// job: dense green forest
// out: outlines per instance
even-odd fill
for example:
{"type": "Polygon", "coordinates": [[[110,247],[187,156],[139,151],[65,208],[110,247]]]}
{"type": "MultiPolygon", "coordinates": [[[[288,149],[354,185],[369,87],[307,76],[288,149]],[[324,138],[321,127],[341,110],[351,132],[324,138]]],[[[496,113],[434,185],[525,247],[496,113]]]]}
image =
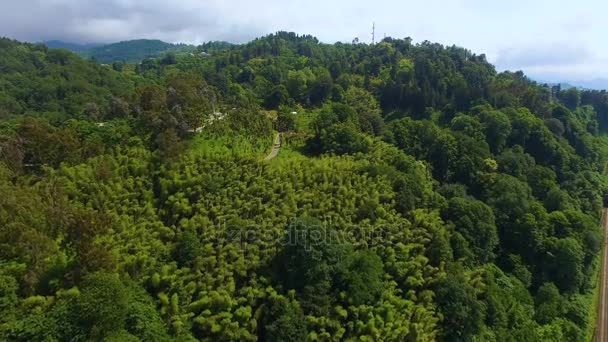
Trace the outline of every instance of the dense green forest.
{"type": "Polygon", "coordinates": [[[377,44],[323,44],[313,37],[281,32],[242,45],[204,44],[191,54],[167,54],[134,64],[119,62],[104,66],[61,49],[0,39],[0,212],[0,340],[21,341],[503,341],[586,341],[593,331],[595,289],[602,236],[599,226],[603,192],[608,189],[604,170],[608,154],[608,92],[564,89],[533,83],[520,72],[497,72],[485,57],[459,47],[388,38],[377,44]],[[276,132],[283,132],[283,145],[278,157],[264,162],[276,132]]]}
{"type": "Polygon", "coordinates": [[[168,43],[158,40],[154,40],[141,39],[121,42],[94,47],[78,52],[81,55],[86,58],[90,58],[100,63],[112,63],[117,61],[138,62],[146,58],[158,57],[165,53],[178,51],[182,52],[187,51],[194,51],[195,47],[190,45],[180,44],[174,44],[168,43]]]}

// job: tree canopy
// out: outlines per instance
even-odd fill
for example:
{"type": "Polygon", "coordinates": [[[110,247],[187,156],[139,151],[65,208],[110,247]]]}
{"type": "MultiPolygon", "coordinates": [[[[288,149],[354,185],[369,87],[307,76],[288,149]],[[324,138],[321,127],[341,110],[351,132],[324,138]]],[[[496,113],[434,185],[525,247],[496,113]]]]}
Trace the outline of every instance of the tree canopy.
{"type": "MultiPolygon", "coordinates": [[[[0,198],[0,340],[233,341],[584,341],[590,336],[601,234],[599,227],[602,198],[608,187],[604,173],[608,154],[608,98],[606,92],[555,88],[533,82],[520,72],[498,72],[484,57],[463,48],[389,37],[376,44],[325,44],[308,35],[280,32],[240,45],[206,43],[189,52],[177,50],[150,55],[136,63],[99,64],[64,50],[0,38],[0,198]],[[264,160],[280,131],[282,139],[277,158],[264,160]]],[[[120,54],[141,56],[140,50],[119,43],[120,54]]]]}

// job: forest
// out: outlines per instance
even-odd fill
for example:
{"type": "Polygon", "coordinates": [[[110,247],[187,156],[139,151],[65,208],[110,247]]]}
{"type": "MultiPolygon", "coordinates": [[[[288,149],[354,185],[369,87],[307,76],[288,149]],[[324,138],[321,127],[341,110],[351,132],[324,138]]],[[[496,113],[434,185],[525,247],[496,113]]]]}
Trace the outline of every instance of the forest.
{"type": "Polygon", "coordinates": [[[183,44],[171,44],[159,40],[139,39],[92,47],[79,51],[75,51],[84,58],[92,59],[99,63],[111,63],[119,61],[134,63],[139,62],[143,59],[159,57],[170,52],[178,52],[183,53],[195,50],[195,46],[183,44]]]}
{"type": "Polygon", "coordinates": [[[184,53],[172,51],[144,60],[102,64],[63,49],[0,38],[0,338],[7,341],[589,341],[595,325],[598,271],[603,235],[599,227],[603,195],[608,189],[605,171],[608,160],[608,92],[536,84],[521,72],[499,72],[481,55],[460,47],[388,37],[375,44],[326,44],[309,35],[279,32],[239,45],[211,42],[184,53]],[[278,157],[264,161],[278,132],[284,137],[278,157]]]}
{"type": "Polygon", "coordinates": [[[80,44],[54,40],[43,42],[48,48],[63,49],[69,50],[83,57],[83,58],[92,60],[98,63],[109,64],[116,62],[131,63],[138,63],[147,58],[159,58],[169,54],[184,54],[205,53],[211,48],[228,48],[233,44],[222,41],[216,41],[208,42],[198,46],[180,43],[176,44],[167,43],[160,40],[142,39],[137,39],[108,44],[80,44]]]}

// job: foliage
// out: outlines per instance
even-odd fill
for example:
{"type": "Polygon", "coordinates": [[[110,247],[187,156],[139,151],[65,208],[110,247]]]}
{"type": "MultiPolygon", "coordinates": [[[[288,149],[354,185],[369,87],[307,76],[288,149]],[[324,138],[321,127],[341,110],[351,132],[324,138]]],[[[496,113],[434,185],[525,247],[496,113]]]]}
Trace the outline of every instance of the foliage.
{"type": "Polygon", "coordinates": [[[323,44],[311,36],[280,32],[238,46],[214,42],[196,47],[167,47],[157,42],[121,43],[104,58],[132,60],[149,57],[136,64],[99,65],[65,51],[0,38],[0,217],[0,340],[291,341],[436,341],[582,341],[591,323],[592,299],[602,238],[598,228],[603,194],[608,188],[603,171],[607,162],[608,98],[605,92],[555,89],[529,81],[522,73],[497,73],[484,57],[458,47],[388,37],[378,44],[323,44]],[[264,161],[278,130],[283,134],[281,152],[273,160],[264,161]]]}
{"type": "Polygon", "coordinates": [[[167,52],[170,53],[186,51],[194,51],[196,47],[183,44],[172,44],[157,40],[140,39],[138,40],[133,40],[93,47],[81,51],[77,51],[82,57],[92,59],[100,63],[112,63],[118,61],[123,61],[132,63],[139,62],[144,59],[149,58],[160,57],[167,52]]]}

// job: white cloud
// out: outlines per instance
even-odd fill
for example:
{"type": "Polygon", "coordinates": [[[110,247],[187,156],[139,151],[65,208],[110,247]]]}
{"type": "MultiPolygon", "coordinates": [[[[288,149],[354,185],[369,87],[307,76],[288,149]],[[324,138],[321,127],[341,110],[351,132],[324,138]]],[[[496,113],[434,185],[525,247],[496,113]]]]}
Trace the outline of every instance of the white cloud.
{"type": "Polygon", "coordinates": [[[567,44],[563,42],[548,43],[544,42],[539,42],[533,45],[507,48],[499,51],[495,64],[500,68],[514,68],[541,67],[570,66],[580,64],[591,61],[591,56],[585,45],[577,44],[567,44]]]}

